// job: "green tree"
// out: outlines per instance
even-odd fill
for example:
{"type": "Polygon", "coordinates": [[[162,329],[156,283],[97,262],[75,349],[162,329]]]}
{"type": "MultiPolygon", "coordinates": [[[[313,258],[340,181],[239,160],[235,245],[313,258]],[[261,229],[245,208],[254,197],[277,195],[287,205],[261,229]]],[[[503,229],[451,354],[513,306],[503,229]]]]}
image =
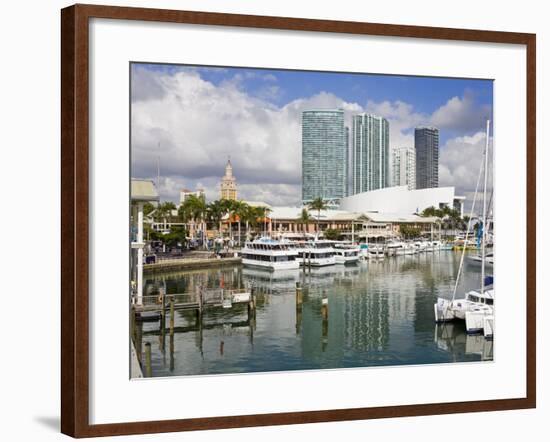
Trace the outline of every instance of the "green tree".
{"type": "Polygon", "coordinates": [[[217,200],[210,203],[206,206],[206,216],[207,220],[213,224],[218,231],[220,237],[222,232],[221,222],[223,218],[227,213],[228,210],[227,200],[217,200]]]}
{"type": "Polygon", "coordinates": [[[250,234],[250,228],[254,229],[259,226],[260,222],[264,220],[267,215],[268,208],[263,207],[259,207],[247,206],[244,214],[244,218],[246,222],[247,236],[248,238],[250,234]]]}
{"type": "Polygon", "coordinates": [[[150,202],[146,202],[143,207],[143,212],[144,216],[148,216],[149,214],[155,210],[155,206],[151,203],[150,202]]]}
{"type": "Polygon", "coordinates": [[[407,224],[401,224],[399,226],[399,230],[402,237],[406,239],[410,239],[419,237],[422,231],[418,228],[407,224]]]}
{"type": "Polygon", "coordinates": [[[170,233],[163,235],[162,239],[167,246],[171,247],[175,247],[179,245],[184,246],[187,241],[187,231],[184,227],[180,226],[174,226],[170,229],[170,233]]]}
{"type": "Polygon", "coordinates": [[[305,208],[303,208],[300,216],[298,220],[302,225],[304,232],[308,231],[308,226],[311,220],[311,216],[309,214],[308,210],[305,208]]]}
{"type": "Polygon", "coordinates": [[[339,229],[335,229],[329,228],[324,231],[324,235],[325,239],[332,240],[340,240],[342,236],[341,232],[339,229]]]}
{"type": "Polygon", "coordinates": [[[238,241],[239,247],[241,244],[241,228],[242,220],[245,220],[247,211],[249,207],[248,204],[243,201],[234,201],[232,209],[233,216],[237,217],[238,221],[238,241]]]}
{"type": "Polygon", "coordinates": [[[194,228],[197,224],[203,235],[203,244],[204,246],[205,223],[206,211],[207,205],[204,196],[189,195],[181,205],[178,210],[178,214],[185,223],[191,223],[194,228]]]}
{"type": "Polygon", "coordinates": [[[326,210],[327,206],[326,202],[320,197],[316,198],[308,204],[308,209],[317,211],[316,230],[317,236],[319,232],[319,226],[320,214],[321,210],[326,210]]]}

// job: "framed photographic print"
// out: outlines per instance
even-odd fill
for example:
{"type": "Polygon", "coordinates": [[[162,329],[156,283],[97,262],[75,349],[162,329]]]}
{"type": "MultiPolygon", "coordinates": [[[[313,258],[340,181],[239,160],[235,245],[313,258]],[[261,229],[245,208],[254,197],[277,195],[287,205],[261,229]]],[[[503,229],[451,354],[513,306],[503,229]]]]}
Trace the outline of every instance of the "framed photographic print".
{"type": "Polygon", "coordinates": [[[535,183],[535,36],[531,34],[102,6],[76,5],[62,10],[62,432],[76,437],[240,427],[527,408],[536,404],[535,183]]]}

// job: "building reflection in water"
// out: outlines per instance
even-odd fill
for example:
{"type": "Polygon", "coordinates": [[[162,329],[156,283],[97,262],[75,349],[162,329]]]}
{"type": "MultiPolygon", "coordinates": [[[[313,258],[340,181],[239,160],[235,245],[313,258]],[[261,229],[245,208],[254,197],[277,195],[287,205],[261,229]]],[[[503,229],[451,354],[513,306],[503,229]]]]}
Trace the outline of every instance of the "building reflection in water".
{"type": "MultiPolygon", "coordinates": [[[[137,323],[135,332],[137,354],[141,357],[141,347],[146,342],[153,342],[153,376],[354,367],[491,360],[493,342],[478,336],[466,336],[462,324],[435,325],[433,319],[433,302],[439,294],[451,293],[459,256],[452,252],[437,253],[399,257],[348,266],[337,265],[308,271],[296,270],[270,272],[245,268],[238,266],[219,269],[169,273],[148,278],[145,287],[148,294],[155,294],[161,286],[168,294],[194,292],[198,287],[215,288],[241,288],[253,291],[256,299],[256,314],[250,318],[245,307],[221,308],[207,311],[199,322],[192,313],[176,312],[174,334],[168,337],[167,326],[160,323],[137,323]],[[297,282],[301,290],[298,296],[296,289],[297,282]]],[[[474,287],[479,276],[470,270],[464,276],[459,290],[474,287]]]]}

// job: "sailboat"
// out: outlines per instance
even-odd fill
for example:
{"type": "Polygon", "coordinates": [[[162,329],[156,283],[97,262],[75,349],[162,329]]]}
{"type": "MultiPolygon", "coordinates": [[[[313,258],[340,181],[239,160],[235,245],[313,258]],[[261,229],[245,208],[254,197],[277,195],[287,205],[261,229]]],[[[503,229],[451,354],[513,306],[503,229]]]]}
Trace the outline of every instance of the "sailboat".
{"type": "MultiPolygon", "coordinates": [[[[434,305],[435,319],[437,323],[456,320],[464,320],[467,333],[482,333],[488,338],[492,338],[494,331],[494,304],[495,294],[491,279],[491,285],[486,285],[487,256],[486,251],[486,233],[487,229],[483,228],[481,243],[480,263],[481,267],[480,289],[467,292],[463,298],[457,299],[456,294],[459,279],[463,269],[466,248],[470,227],[468,226],[462,252],[461,259],[453,293],[451,300],[439,297],[434,305]]],[[[487,205],[486,201],[489,143],[490,120],[487,120],[486,139],[484,158],[480,171],[470,217],[472,218],[482,170],[484,173],[483,206],[482,222],[485,227],[487,218],[487,205]]]]}

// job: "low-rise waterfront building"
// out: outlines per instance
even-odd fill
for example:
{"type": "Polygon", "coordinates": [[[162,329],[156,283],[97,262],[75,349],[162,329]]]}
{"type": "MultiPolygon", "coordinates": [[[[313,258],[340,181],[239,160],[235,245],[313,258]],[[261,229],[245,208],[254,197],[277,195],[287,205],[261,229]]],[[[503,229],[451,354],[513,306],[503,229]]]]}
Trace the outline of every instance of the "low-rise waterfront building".
{"type": "Polygon", "coordinates": [[[407,186],[398,186],[394,187],[365,192],[350,196],[342,199],[340,203],[340,209],[357,212],[399,213],[410,214],[418,214],[428,207],[442,208],[444,206],[455,209],[463,216],[463,206],[465,197],[461,196],[455,196],[455,187],[443,187],[424,189],[409,190],[407,186]]]}

